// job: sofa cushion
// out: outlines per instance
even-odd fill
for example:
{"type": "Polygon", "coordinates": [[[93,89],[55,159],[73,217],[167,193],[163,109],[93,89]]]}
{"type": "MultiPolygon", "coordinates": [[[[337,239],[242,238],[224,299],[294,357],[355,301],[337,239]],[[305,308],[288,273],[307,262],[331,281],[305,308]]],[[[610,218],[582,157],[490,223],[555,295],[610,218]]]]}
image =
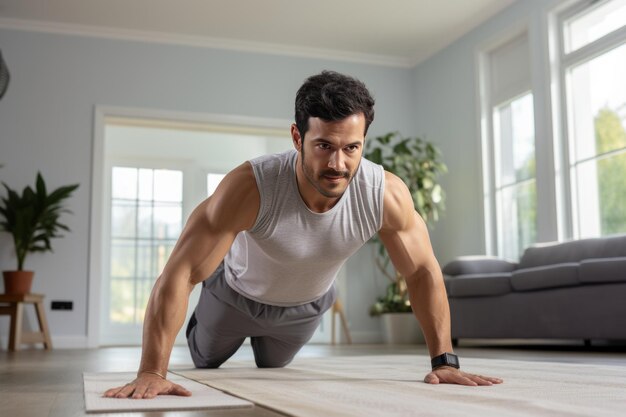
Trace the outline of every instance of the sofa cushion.
{"type": "Polygon", "coordinates": [[[561,243],[556,242],[539,244],[534,245],[526,249],[519,263],[518,269],[572,262],[579,262],[585,259],[593,258],[626,257],[626,234],[597,238],[584,239],[561,243]]]}
{"type": "Polygon", "coordinates": [[[512,273],[511,282],[512,288],[516,291],[527,291],[580,285],[579,274],[579,263],[561,263],[561,264],[521,269],[516,270],[512,273]]]}
{"type": "Polygon", "coordinates": [[[626,282],[626,257],[621,257],[617,258],[609,258],[589,259],[580,262],[580,281],[583,283],[596,283],[619,282],[626,282]]]}
{"type": "Polygon", "coordinates": [[[510,280],[512,273],[489,273],[485,274],[476,274],[460,275],[447,280],[447,287],[449,296],[456,297],[490,296],[506,294],[512,291],[510,280]]]}
{"type": "Polygon", "coordinates": [[[454,276],[470,274],[491,273],[496,273],[511,272],[516,268],[517,263],[491,256],[462,256],[464,257],[459,257],[445,265],[442,270],[445,275],[454,276]]]}

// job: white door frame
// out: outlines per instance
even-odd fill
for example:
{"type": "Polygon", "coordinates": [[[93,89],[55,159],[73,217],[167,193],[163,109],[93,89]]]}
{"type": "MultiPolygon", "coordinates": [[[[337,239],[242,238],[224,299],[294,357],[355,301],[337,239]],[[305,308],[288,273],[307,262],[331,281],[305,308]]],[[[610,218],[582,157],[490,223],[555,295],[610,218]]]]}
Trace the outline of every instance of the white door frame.
{"type": "Polygon", "coordinates": [[[105,261],[104,218],[106,212],[103,208],[106,203],[103,199],[105,188],[105,131],[106,123],[117,118],[126,120],[147,121],[150,125],[174,128],[199,129],[214,131],[274,136],[284,136],[292,122],[291,120],[229,115],[209,114],[108,106],[96,105],[94,109],[94,121],[92,159],[89,255],[87,346],[93,348],[100,346],[101,294],[103,287],[103,262],[105,261]]]}

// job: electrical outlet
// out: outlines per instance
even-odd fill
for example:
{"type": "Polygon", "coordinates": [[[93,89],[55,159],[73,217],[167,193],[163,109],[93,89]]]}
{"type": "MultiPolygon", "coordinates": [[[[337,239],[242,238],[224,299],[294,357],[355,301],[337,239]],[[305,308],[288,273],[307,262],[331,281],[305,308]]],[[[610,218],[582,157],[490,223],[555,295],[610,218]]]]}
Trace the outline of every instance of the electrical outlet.
{"type": "Polygon", "coordinates": [[[51,301],[51,310],[73,310],[73,302],[71,301],[51,301]]]}

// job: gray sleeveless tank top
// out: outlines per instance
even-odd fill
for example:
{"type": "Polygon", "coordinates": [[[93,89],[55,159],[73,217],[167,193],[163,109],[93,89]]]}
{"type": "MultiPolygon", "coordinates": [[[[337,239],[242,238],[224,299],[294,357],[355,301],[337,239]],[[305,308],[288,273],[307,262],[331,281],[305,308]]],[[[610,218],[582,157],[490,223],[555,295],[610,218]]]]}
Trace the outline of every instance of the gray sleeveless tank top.
{"type": "Polygon", "coordinates": [[[348,257],[352,255],[381,228],[383,212],[384,172],[382,167],[364,159],[344,194],[332,209],[323,213],[312,212],[306,205],[299,194],[296,177],[297,152],[293,150],[283,153],[264,156],[250,161],[255,175],[260,197],[260,208],[254,225],[250,230],[239,233],[224,261],[226,282],[236,291],[248,298],[266,304],[281,306],[292,306],[308,303],[319,298],[330,289],[339,270],[348,257]]]}

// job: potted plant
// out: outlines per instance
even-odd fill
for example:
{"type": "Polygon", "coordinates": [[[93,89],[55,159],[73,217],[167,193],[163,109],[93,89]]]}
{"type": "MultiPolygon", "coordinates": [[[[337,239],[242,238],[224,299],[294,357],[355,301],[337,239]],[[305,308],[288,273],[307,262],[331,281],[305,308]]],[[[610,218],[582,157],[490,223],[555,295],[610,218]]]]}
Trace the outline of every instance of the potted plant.
{"type": "MultiPolygon", "coordinates": [[[[447,167],[441,160],[441,153],[433,144],[416,137],[403,138],[399,132],[392,132],[368,141],[363,157],[383,166],[385,170],[395,174],[404,181],[411,193],[415,209],[429,225],[436,222],[444,209],[445,195],[438,181],[438,177],[447,171],[447,167]]],[[[407,343],[424,340],[414,318],[408,313],[412,312],[404,277],[391,267],[389,255],[377,235],[373,240],[376,246],[375,260],[378,268],[389,281],[385,295],[378,298],[370,310],[371,316],[382,316],[385,338],[388,343],[407,343]]]]}
{"type": "Polygon", "coordinates": [[[51,238],[61,237],[59,230],[69,231],[68,227],[58,221],[60,216],[63,212],[70,212],[62,204],[79,185],[78,184],[60,187],[48,194],[43,177],[38,173],[34,190],[29,186],[25,187],[21,195],[2,182],[7,192],[7,196],[2,198],[0,206],[0,230],[11,234],[17,259],[17,271],[3,271],[5,290],[6,294],[22,294],[30,292],[34,271],[24,271],[24,263],[28,253],[52,251],[51,244],[51,238]]]}

